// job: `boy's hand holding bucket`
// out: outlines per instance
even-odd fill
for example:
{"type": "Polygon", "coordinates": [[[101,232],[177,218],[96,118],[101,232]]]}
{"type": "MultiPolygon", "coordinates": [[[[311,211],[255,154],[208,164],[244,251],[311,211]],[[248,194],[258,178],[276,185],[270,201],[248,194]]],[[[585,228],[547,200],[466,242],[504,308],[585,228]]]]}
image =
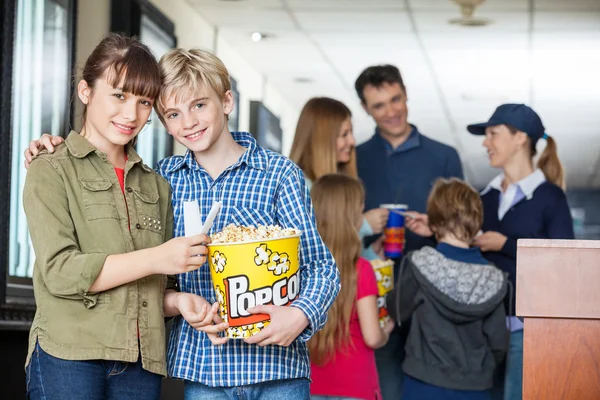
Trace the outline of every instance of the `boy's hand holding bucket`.
{"type": "Polygon", "coordinates": [[[253,314],[259,314],[261,313],[270,315],[270,323],[266,328],[244,340],[247,344],[256,344],[260,346],[273,345],[277,345],[287,347],[296,339],[309,324],[307,317],[299,308],[293,307],[266,305],[253,307],[247,311],[253,314]]]}

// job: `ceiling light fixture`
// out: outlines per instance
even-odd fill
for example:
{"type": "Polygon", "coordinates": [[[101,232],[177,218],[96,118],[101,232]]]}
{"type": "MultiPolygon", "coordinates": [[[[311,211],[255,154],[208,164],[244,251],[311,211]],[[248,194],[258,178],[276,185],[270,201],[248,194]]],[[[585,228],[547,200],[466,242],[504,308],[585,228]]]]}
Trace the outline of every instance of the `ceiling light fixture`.
{"type": "Polygon", "coordinates": [[[465,26],[484,26],[489,24],[492,20],[481,18],[477,18],[473,16],[476,7],[482,4],[486,0],[450,0],[459,5],[462,16],[459,18],[454,18],[449,20],[450,23],[465,26]]]}
{"type": "Polygon", "coordinates": [[[251,34],[251,37],[254,42],[259,42],[267,39],[271,39],[275,37],[275,35],[268,33],[256,31],[251,34]]]}

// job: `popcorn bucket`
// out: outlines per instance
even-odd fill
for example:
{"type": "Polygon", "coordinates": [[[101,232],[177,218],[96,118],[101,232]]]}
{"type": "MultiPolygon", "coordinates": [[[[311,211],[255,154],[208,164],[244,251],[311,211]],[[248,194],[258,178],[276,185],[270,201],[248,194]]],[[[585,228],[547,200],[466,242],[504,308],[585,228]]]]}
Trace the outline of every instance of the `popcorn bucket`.
{"type": "Polygon", "coordinates": [[[230,324],[225,335],[230,338],[247,338],[257,333],[270,323],[269,314],[250,314],[246,309],[259,305],[289,306],[299,295],[300,289],[299,253],[300,235],[286,237],[239,242],[209,244],[209,264],[214,290],[220,306],[219,312],[222,318],[230,324]]]}
{"type": "Polygon", "coordinates": [[[371,264],[374,270],[376,277],[378,289],[378,294],[377,303],[379,311],[379,317],[380,325],[382,328],[386,325],[388,320],[390,320],[386,303],[385,295],[392,290],[394,286],[393,272],[394,262],[391,260],[382,260],[376,259],[371,261],[371,264]]]}

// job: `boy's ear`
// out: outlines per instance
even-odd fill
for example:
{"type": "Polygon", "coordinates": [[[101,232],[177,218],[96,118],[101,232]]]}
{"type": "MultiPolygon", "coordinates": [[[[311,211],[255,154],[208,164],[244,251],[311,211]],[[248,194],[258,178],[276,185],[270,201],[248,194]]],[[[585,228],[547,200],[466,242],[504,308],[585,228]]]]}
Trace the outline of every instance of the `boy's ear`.
{"type": "Polygon", "coordinates": [[[233,96],[232,92],[229,90],[224,94],[223,99],[223,112],[227,115],[229,115],[233,110],[235,105],[233,96]]]}
{"type": "Polygon", "coordinates": [[[84,105],[88,105],[91,95],[92,90],[91,89],[86,81],[82,79],[83,80],[80,80],[77,87],[77,91],[79,99],[81,100],[84,105]]]}

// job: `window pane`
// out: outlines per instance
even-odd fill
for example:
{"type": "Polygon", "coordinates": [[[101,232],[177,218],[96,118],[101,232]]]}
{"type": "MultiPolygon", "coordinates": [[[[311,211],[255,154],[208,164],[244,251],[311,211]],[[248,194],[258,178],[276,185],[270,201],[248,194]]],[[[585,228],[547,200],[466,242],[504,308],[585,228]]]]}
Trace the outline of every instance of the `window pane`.
{"type": "Polygon", "coordinates": [[[13,68],[12,125],[13,129],[12,142],[10,239],[8,276],[23,277],[31,277],[34,257],[30,244],[26,221],[22,206],[22,194],[26,173],[24,168],[22,155],[30,140],[37,138],[44,132],[66,132],[68,124],[69,68],[68,15],[67,9],[50,0],[19,0],[17,6],[13,68]]]}
{"type": "MultiPolygon", "coordinates": [[[[157,162],[172,154],[168,154],[168,142],[172,140],[153,109],[151,116],[151,121],[141,132],[136,146],[136,150],[146,164],[154,168],[157,162]]],[[[140,34],[140,40],[149,47],[157,59],[174,47],[174,43],[173,38],[166,33],[146,15],[142,15],[140,34]]]]}
{"type": "Polygon", "coordinates": [[[234,102],[234,107],[232,111],[228,117],[228,127],[231,132],[238,131],[239,127],[239,102],[240,96],[237,87],[237,82],[234,78],[230,78],[231,84],[231,91],[233,96],[234,102]]]}

